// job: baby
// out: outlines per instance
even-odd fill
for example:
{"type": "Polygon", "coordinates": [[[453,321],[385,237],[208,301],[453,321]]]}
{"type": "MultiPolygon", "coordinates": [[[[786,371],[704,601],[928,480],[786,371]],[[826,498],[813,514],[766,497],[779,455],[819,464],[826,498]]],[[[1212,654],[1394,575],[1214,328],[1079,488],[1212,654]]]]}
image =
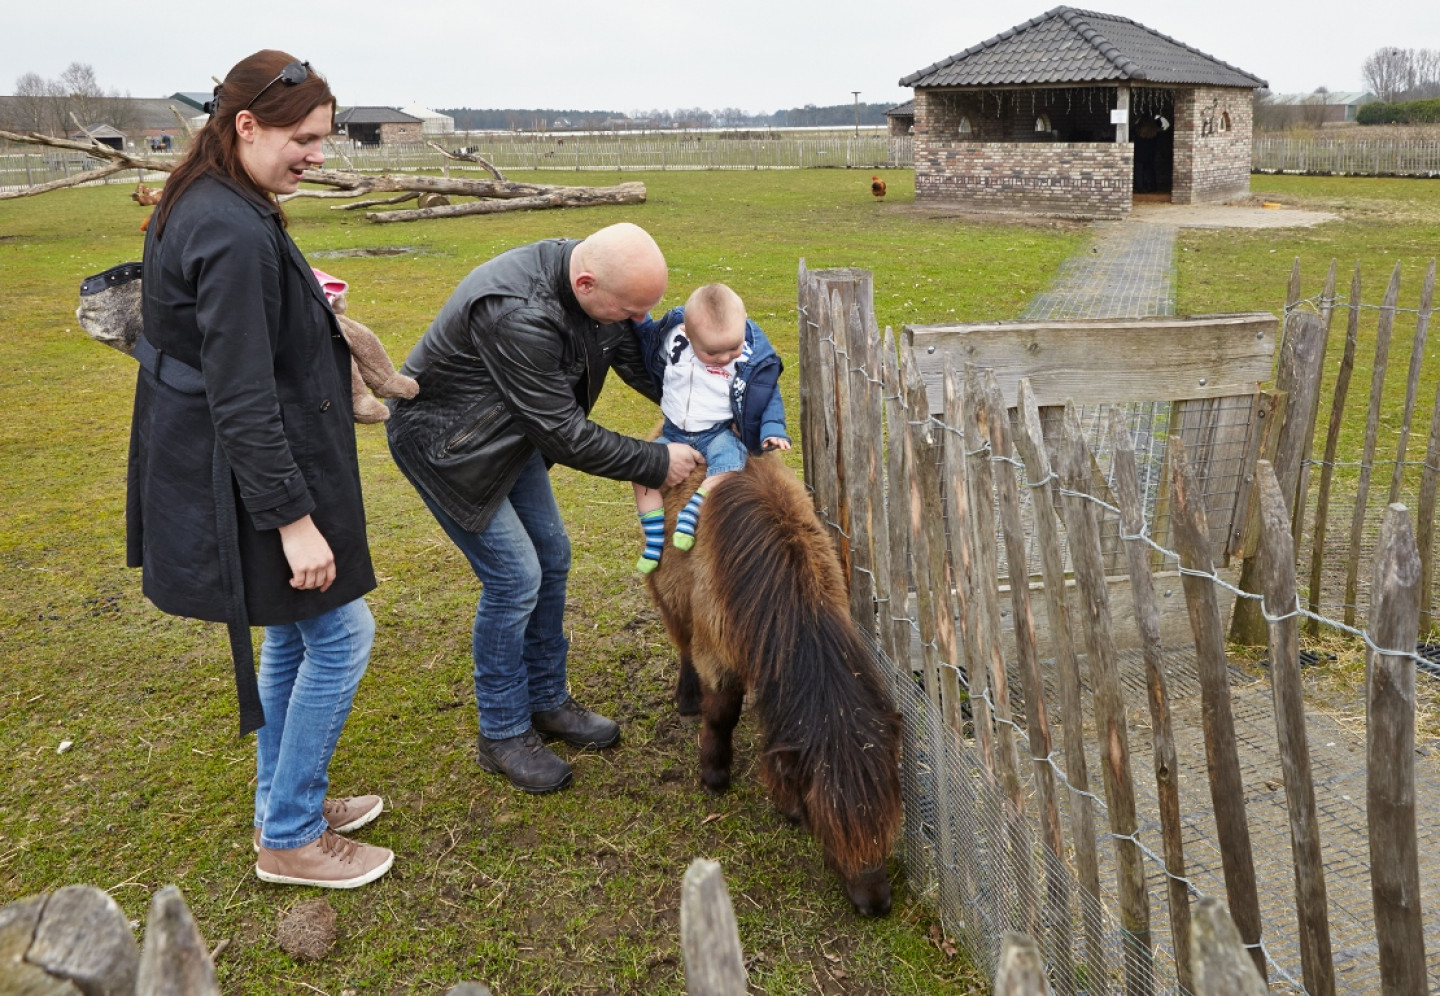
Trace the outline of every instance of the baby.
{"type": "MultiPolygon", "coordinates": [[[[742,299],[723,283],[711,283],[694,291],[683,307],[674,308],[657,321],[649,318],[636,326],[648,367],[661,391],[664,426],[657,443],[683,442],[703,453],[709,473],[678,517],[672,544],[680,550],[692,548],[701,507],[708,492],[725,475],[742,469],[749,452],[791,448],[778,381],[783,365],[761,329],[747,318],[742,299]]],[[[664,516],[660,491],[635,484],[635,497],[646,544],[635,568],[646,574],[658,568],[664,541],[664,516]]]]}

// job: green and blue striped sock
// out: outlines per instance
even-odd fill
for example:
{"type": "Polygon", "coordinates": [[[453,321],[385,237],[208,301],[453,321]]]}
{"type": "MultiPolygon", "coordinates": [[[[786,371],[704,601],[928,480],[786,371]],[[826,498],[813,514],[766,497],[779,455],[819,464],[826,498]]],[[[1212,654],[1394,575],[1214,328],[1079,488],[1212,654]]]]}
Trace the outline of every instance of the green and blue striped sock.
{"type": "Polygon", "coordinates": [[[690,551],[695,541],[695,533],[701,508],[706,496],[704,488],[698,488],[678,515],[672,542],[677,549],[690,551]]]}
{"type": "Polygon", "coordinates": [[[639,514],[640,523],[644,534],[645,546],[640,558],[636,563],[636,569],[639,573],[648,574],[658,568],[663,547],[665,523],[663,509],[657,509],[639,514]]]}

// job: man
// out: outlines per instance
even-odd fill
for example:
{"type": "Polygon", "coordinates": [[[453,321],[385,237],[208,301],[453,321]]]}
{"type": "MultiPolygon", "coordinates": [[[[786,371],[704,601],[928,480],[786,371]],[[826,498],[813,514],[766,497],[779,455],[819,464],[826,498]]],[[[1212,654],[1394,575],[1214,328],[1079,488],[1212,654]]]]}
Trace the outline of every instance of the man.
{"type": "Polygon", "coordinates": [[[610,226],[583,240],[547,240],[508,251],[473,270],[460,284],[402,366],[420,385],[415,399],[395,401],[387,432],[393,457],[448,535],[466,556],[483,587],[473,627],[474,680],[479,714],[479,765],[533,794],[561,789],[571,781],[571,766],[544,745],[541,735],[591,750],[611,746],[619,737],[618,724],[581,706],[568,694],[563,616],[571,550],[549,481],[548,468],[557,462],[599,476],[655,487],[684,481],[701,457],[684,443],[659,446],[607,430],[588,418],[610,367],[646,398],[659,402],[631,324],[656,306],[665,292],[668,271],[661,250],[644,230],[629,223],[610,226]]]}

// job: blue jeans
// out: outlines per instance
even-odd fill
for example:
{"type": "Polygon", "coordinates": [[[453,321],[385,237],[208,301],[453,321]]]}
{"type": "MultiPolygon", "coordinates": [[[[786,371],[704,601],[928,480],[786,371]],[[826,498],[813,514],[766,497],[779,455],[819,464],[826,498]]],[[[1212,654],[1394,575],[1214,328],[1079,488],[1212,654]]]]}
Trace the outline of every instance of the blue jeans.
{"type": "Polygon", "coordinates": [[[354,694],[369,660],[376,625],[363,597],[316,617],[295,623],[265,627],[257,683],[266,721],[257,734],[257,780],[254,823],[263,828],[261,842],[264,847],[285,849],[301,847],[320,837],[326,828],[322,806],[328,787],[328,767],[341,731],[350,712],[354,694]]]}
{"type": "Polygon", "coordinates": [[[572,550],[541,453],[534,453],[483,532],[468,532],[421,490],[420,496],[448,536],[464,553],[482,586],[472,631],[473,672],[480,731],[488,740],[519,736],[531,727],[531,713],[560,707],[568,698],[566,666],[568,643],[562,628],[572,550]]]}
{"type": "Polygon", "coordinates": [[[725,422],[697,432],[689,432],[679,428],[667,418],[664,422],[661,434],[655,441],[662,444],[670,442],[684,443],[692,446],[705,457],[707,477],[742,470],[748,457],[745,446],[731,428],[733,423],[725,422]]]}

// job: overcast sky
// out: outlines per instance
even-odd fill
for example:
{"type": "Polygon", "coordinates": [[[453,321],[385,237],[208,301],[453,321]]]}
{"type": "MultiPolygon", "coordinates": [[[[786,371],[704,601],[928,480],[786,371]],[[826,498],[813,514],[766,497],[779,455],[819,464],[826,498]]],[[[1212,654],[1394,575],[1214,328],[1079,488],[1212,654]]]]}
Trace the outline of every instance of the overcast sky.
{"type": "MultiPolygon", "coordinates": [[[[504,4],[486,0],[343,0],[295,5],[287,21],[269,16],[280,5],[213,4],[157,0],[139,6],[96,0],[10,4],[0,36],[0,91],[11,94],[16,76],[29,71],[56,78],[72,60],[93,64],[101,85],[139,96],[165,96],[177,90],[208,90],[239,59],[259,48],[276,46],[309,61],[328,77],[341,104],[572,108],[617,110],[737,107],[753,113],[809,104],[851,103],[856,89],[862,102],[897,103],[912,96],[897,80],[1050,8],[931,0],[818,0],[748,0],[665,2],[654,0],[534,0],[504,4]],[[233,21],[246,10],[266,12],[249,23],[233,21]]],[[[1267,80],[1276,92],[1362,89],[1362,60],[1381,46],[1440,48],[1440,16],[1428,2],[1357,4],[1352,0],[1214,0],[1180,3],[1102,0],[1095,8],[1127,17],[1267,80]]]]}

